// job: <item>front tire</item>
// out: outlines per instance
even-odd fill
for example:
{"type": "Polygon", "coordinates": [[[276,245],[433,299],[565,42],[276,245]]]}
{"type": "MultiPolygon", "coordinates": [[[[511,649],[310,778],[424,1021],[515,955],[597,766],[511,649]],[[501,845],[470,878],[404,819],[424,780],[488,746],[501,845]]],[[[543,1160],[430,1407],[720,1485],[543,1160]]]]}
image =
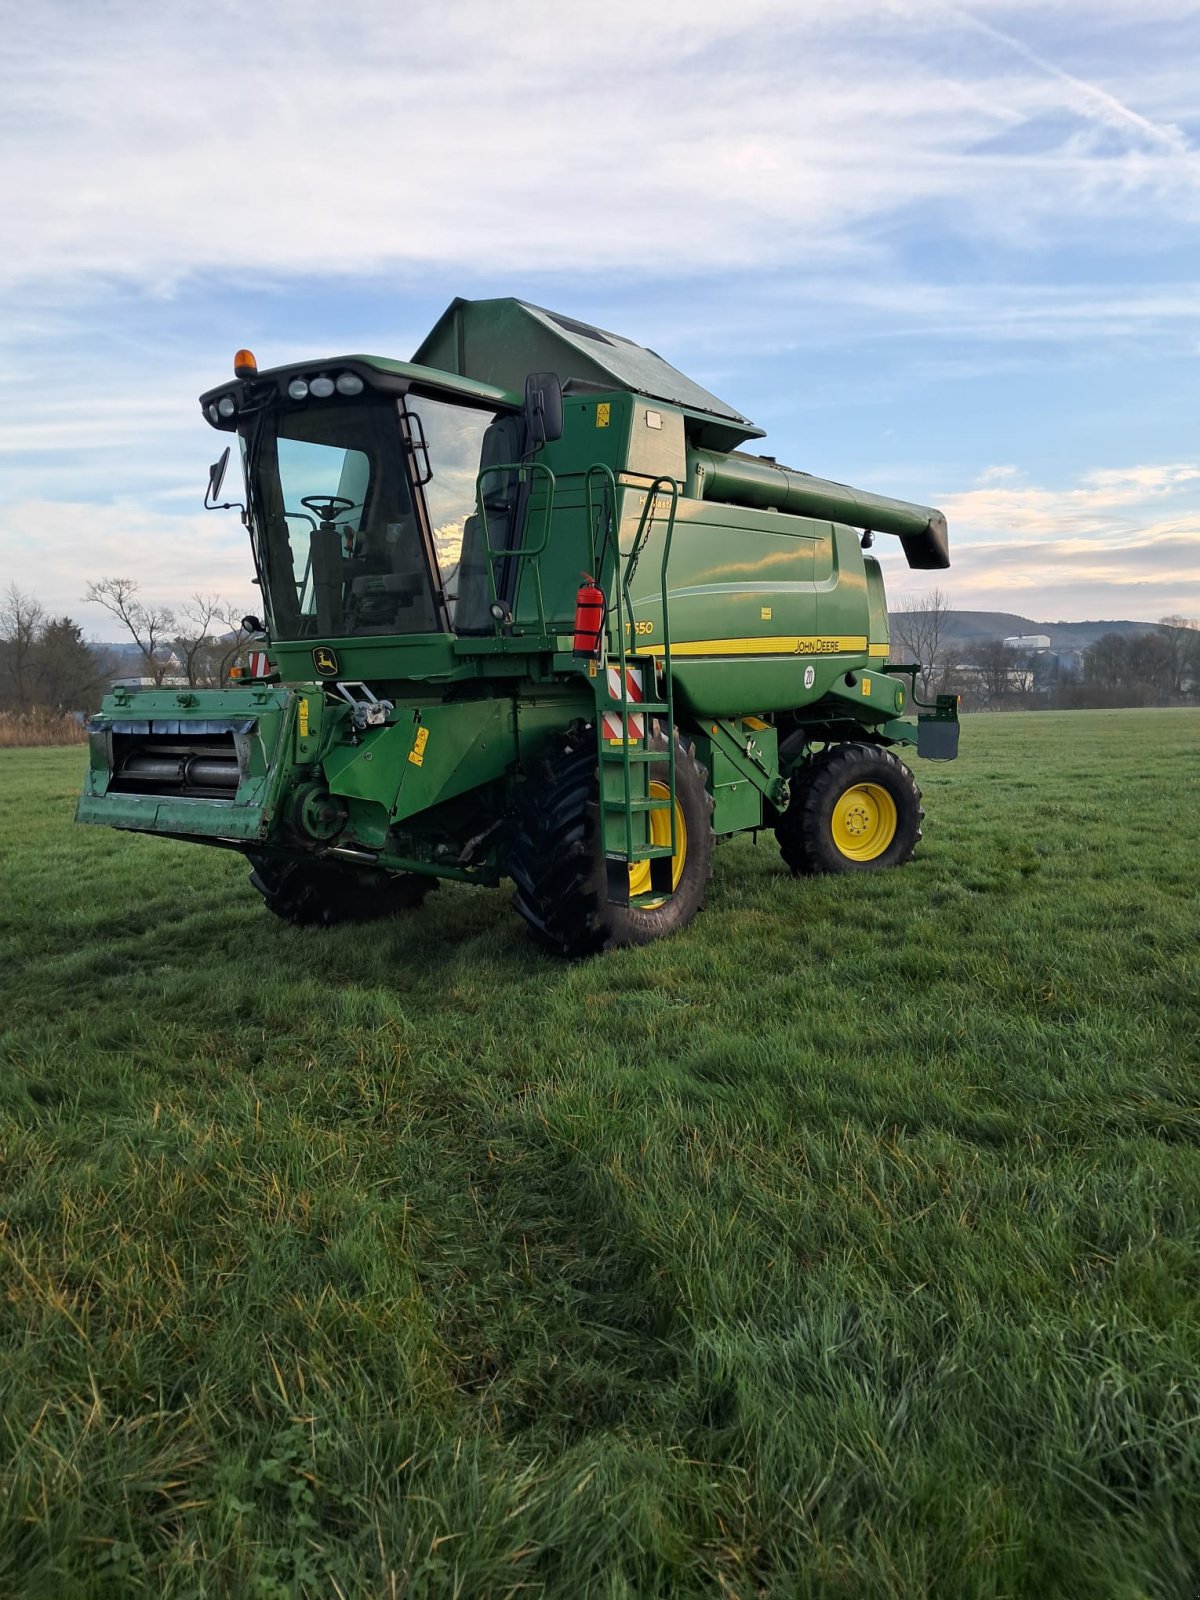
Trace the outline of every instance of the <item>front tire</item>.
{"type": "Polygon", "coordinates": [[[873,871],[910,861],[922,836],[921,793],[909,768],[889,750],[877,745],[853,742],[830,747],[799,769],[791,781],[791,801],[774,829],[784,861],[794,875],[873,871]]]}
{"type": "Polygon", "coordinates": [[[377,868],[358,868],[322,861],[284,859],[252,854],[247,857],[253,869],[249,879],[272,914],[295,925],[330,927],[343,923],[372,921],[420,906],[430,892],[438,887],[438,879],[418,874],[388,872],[377,868]]]}
{"type": "MultiPolygon", "coordinates": [[[[676,853],[672,860],[673,890],[657,902],[632,907],[608,899],[606,871],[600,843],[598,757],[595,727],[587,724],[556,738],[524,783],[519,803],[509,868],[517,888],[513,904],[540,943],[569,958],[585,957],[607,949],[645,944],[680,930],[702,907],[712,870],[712,800],[707,790],[705,769],[697,762],[693,747],[676,735],[676,853]]],[[[630,891],[635,895],[648,889],[648,866],[636,862],[630,869],[630,891]]],[[[661,729],[651,736],[650,749],[667,750],[666,735],[661,729]]],[[[669,825],[667,812],[650,813],[652,830],[661,820],[669,825]]]]}

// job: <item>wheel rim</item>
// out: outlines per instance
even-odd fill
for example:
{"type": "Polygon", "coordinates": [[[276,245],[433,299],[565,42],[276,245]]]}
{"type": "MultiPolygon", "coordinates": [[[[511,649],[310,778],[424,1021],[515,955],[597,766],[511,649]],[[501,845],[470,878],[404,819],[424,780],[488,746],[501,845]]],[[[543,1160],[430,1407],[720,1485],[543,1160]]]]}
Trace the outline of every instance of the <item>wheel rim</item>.
{"type": "MultiPolygon", "coordinates": [[[[682,810],[677,798],[673,806],[675,822],[675,851],[671,858],[671,882],[672,894],[677,887],[683,872],[687,851],[687,831],[682,810]]],[[[669,812],[664,808],[649,813],[650,843],[655,846],[669,846],[671,842],[671,824],[669,812]]],[[[629,864],[629,892],[631,899],[638,895],[648,893],[651,887],[651,864],[649,859],[629,864]]],[[[650,796],[660,799],[669,799],[669,787],[656,779],[649,784],[650,796]]],[[[653,910],[666,902],[667,895],[645,903],[634,909],[653,910]]]]}
{"type": "Polygon", "coordinates": [[[838,797],[833,810],[832,823],[833,842],[841,854],[853,861],[870,861],[883,854],[896,836],[898,819],[896,803],[890,793],[879,784],[865,783],[850,787],[838,797]]]}

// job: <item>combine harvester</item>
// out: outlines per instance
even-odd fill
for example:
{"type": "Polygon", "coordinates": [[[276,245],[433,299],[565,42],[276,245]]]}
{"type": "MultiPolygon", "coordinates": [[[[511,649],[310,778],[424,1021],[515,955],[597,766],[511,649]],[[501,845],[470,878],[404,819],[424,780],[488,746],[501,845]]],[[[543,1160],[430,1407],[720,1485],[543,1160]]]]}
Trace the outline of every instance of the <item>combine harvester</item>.
{"type": "MultiPolygon", "coordinates": [[[[957,697],[941,696],[911,723],[917,666],[890,662],[884,581],[869,548],[876,533],[898,536],[911,568],[948,566],[946,521],[938,511],[850,489],[736,449],[763,431],[649,351],[623,338],[512,299],[453,302],[409,363],[356,355],[260,371],[248,350],[235,357],[235,379],[201,397],[205,419],[241,444],[248,528],[266,620],[248,677],[222,691],[115,689],[90,724],[91,759],[77,820],[241,850],[268,909],[291,922],[328,925],[416,907],[440,878],[487,885],[513,879],[516,908],[542,942],[569,957],[651,940],[683,927],[704,903],[715,837],[772,826],[792,873],[865,872],[908,861],[921,835],[920,793],[897,747],[948,760],[958,752],[957,697]]],[[[219,500],[230,450],[212,468],[206,505],[219,500]]]]}

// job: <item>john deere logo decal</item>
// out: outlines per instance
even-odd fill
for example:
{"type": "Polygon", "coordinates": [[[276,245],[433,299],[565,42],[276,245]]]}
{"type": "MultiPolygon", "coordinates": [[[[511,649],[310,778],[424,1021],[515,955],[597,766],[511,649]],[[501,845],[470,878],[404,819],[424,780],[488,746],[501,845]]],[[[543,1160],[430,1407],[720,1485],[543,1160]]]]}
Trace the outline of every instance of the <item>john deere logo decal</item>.
{"type": "Polygon", "coordinates": [[[313,664],[317,673],[325,677],[332,677],[337,675],[339,671],[339,663],[335,652],[330,647],[315,647],[312,651],[313,664]]]}

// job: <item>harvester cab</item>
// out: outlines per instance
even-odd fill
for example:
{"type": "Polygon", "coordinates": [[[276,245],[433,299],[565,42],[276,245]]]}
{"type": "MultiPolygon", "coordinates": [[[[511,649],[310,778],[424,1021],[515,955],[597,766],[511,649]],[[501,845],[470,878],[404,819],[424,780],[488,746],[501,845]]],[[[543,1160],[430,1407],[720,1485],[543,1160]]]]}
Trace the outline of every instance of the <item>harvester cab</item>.
{"type": "MultiPolygon", "coordinates": [[[[355,921],[418,905],[440,878],[491,885],[512,878],[517,909],[541,941],[569,956],[651,939],[683,926],[703,903],[715,837],[771,825],[793,873],[866,871],[908,860],[921,834],[920,793],[897,748],[944,759],[957,753],[957,700],[942,695],[913,721],[917,664],[891,661],[884,583],[867,534],[895,534],[914,568],[948,566],[947,527],[939,512],[812,477],[739,449],[762,430],[654,354],[624,338],[514,300],[454,301],[409,362],[357,355],[260,371],[249,351],[237,352],[234,379],[200,397],[207,422],[237,439],[246,487],[242,510],[263,602],[265,638],[249,675],[222,689],[114,691],[91,723],[91,761],[78,819],[242,850],[268,908],[295,923],[355,921]]],[[[206,505],[220,503],[228,449],[211,470],[206,505]]]]}

